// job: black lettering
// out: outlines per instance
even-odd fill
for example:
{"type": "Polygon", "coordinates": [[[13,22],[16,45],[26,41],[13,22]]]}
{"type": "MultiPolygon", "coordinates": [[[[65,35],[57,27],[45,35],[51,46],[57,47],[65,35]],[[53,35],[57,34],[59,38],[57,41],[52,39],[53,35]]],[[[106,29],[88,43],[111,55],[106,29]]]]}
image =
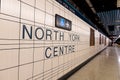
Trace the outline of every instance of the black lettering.
{"type": "Polygon", "coordinates": [[[52,40],[52,31],[48,29],[46,29],[46,39],[47,41],[49,36],[50,40],[52,40]]]}
{"type": "Polygon", "coordinates": [[[75,34],[71,34],[69,35],[70,37],[70,41],[79,41],[80,40],[80,36],[75,34]]]}
{"type": "Polygon", "coordinates": [[[59,55],[55,53],[59,52],[57,51],[58,47],[54,47],[54,52],[53,50],[54,57],[57,56],[59,55]]]}
{"type": "Polygon", "coordinates": [[[72,38],[71,39],[71,34],[69,34],[70,38],[70,42],[72,38]]]}
{"type": "Polygon", "coordinates": [[[45,50],[45,54],[46,58],[50,58],[52,54],[53,53],[49,53],[48,55],[48,50],[52,51],[50,50],[53,50],[49,47],[45,50]]]}
{"type": "Polygon", "coordinates": [[[75,52],[75,45],[72,45],[72,52],[75,52]]]}
{"type": "Polygon", "coordinates": [[[21,33],[23,33],[22,37],[24,40],[25,36],[25,33],[26,31],[30,39],[32,39],[32,25],[30,28],[30,33],[24,24],[23,27],[23,32],[21,33]]]}
{"type": "Polygon", "coordinates": [[[71,53],[72,49],[71,44],[68,49],[69,53],[71,53]]]}
{"type": "Polygon", "coordinates": [[[60,40],[64,40],[64,33],[62,32],[60,32],[60,40]]]}
{"type": "Polygon", "coordinates": [[[43,29],[39,27],[39,29],[38,27],[35,31],[35,37],[40,40],[43,39],[44,35],[44,30],[43,29]],[[41,31],[42,35],[38,37],[38,31],[41,31]]]}
{"type": "Polygon", "coordinates": [[[75,39],[75,35],[73,33],[72,38],[73,42],[75,39]]]}
{"type": "Polygon", "coordinates": [[[55,33],[55,40],[57,40],[57,35],[58,31],[54,31],[55,33]]]}
{"type": "Polygon", "coordinates": [[[70,45],[68,49],[69,49],[69,53],[71,53],[75,52],[75,45],[70,45]]]}
{"type": "Polygon", "coordinates": [[[62,46],[60,46],[60,47],[59,51],[60,49],[59,54],[62,55],[64,54],[64,47],[62,46]]]}
{"type": "Polygon", "coordinates": [[[67,54],[68,53],[67,48],[69,46],[64,46],[65,48],[65,54],[67,54]]]}
{"type": "Polygon", "coordinates": [[[78,37],[78,42],[80,40],[80,36],[78,35],[77,39],[78,37]]]}

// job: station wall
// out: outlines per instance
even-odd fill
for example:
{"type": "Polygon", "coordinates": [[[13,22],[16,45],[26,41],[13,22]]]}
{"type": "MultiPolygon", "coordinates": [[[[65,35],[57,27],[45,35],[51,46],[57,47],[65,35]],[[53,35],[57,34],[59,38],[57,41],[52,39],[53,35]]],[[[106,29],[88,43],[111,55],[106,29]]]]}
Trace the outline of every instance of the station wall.
{"type": "Polygon", "coordinates": [[[105,48],[108,44],[109,40],[106,36],[106,46],[103,41],[102,45],[101,43],[100,45],[99,42],[100,33],[104,38],[105,36],[94,29],[95,33],[95,46],[90,46],[90,30],[91,26],[72,13],[57,2],[54,0],[0,0],[1,1],[0,6],[0,80],[56,80],[76,67],[89,58],[105,48]],[[73,30],[69,31],[55,27],[55,14],[58,14],[72,21],[72,29],[73,30]]]}

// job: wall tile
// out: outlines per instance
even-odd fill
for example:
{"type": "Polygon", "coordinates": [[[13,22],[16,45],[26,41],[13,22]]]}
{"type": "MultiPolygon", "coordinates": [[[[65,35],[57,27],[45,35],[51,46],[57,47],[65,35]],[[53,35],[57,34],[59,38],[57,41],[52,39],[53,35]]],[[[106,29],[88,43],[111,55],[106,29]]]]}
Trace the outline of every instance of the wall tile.
{"type": "Polygon", "coordinates": [[[62,65],[64,63],[63,58],[63,56],[60,56],[59,59],[59,65],[62,65]]]}
{"type": "Polygon", "coordinates": [[[50,80],[57,80],[58,78],[59,77],[55,76],[50,80]]]}
{"type": "Polygon", "coordinates": [[[49,60],[45,60],[44,67],[44,71],[50,70],[52,68],[52,64],[51,59],[47,59],[49,60]]]}
{"type": "Polygon", "coordinates": [[[20,49],[20,64],[23,64],[33,62],[33,48],[29,48],[31,49],[20,49]]]}
{"type": "Polygon", "coordinates": [[[9,69],[1,71],[0,72],[0,80],[18,80],[18,67],[9,69]]]}
{"type": "Polygon", "coordinates": [[[19,39],[19,23],[11,22],[12,21],[1,20],[0,18],[0,26],[1,24],[0,29],[1,27],[0,32],[0,38],[5,39],[19,39]]]}
{"type": "Polygon", "coordinates": [[[45,1],[47,0],[36,0],[36,8],[40,9],[44,11],[45,11],[45,3],[46,5],[45,1]]]}
{"type": "Polygon", "coordinates": [[[1,51],[0,52],[0,69],[3,69],[15,66],[18,66],[18,50],[3,50],[1,51]]]}
{"type": "Polygon", "coordinates": [[[21,5],[21,18],[32,21],[34,21],[34,8],[30,6],[23,3],[21,5]]]}
{"type": "Polygon", "coordinates": [[[44,47],[39,47],[41,48],[34,48],[34,61],[43,60],[44,58],[44,47]]]}
{"type": "Polygon", "coordinates": [[[34,6],[35,2],[35,0],[20,0],[23,2],[28,4],[32,6],[34,6]]]}
{"type": "Polygon", "coordinates": [[[32,80],[43,80],[45,78],[41,77],[39,77],[37,78],[32,80]]]}
{"type": "Polygon", "coordinates": [[[50,14],[53,14],[53,4],[51,2],[47,1],[46,2],[46,12],[50,14]]]}
{"type": "Polygon", "coordinates": [[[19,17],[20,15],[20,1],[16,0],[1,0],[1,12],[12,16],[19,17]]]}
{"type": "Polygon", "coordinates": [[[41,11],[37,9],[35,9],[35,22],[42,23],[44,24],[45,20],[45,12],[41,11]]]}
{"type": "Polygon", "coordinates": [[[58,65],[58,57],[54,57],[52,60],[52,68],[59,66],[58,65]]]}
{"type": "Polygon", "coordinates": [[[52,15],[46,14],[45,23],[47,25],[54,26],[56,24],[53,24],[53,21],[54,17],[52,15]]]}
{"type": "Polygon", "coordinates": [[[39,61],[41,62],[35,62],[34,65],[34,75],[39,75],[43,73],[43,61],[39,61]]]}
{"type": "Polygon", "coordinates": [[[19,22],[19,18],[10,16],[11,15],[1,14],[0,15],[0,19],[6,20],[10,21],[8,20],[12,21],[19,22]]]}
{"type": "Polygon", "coordinates": [[[20,69],[19,74],[19,80],[26,80],[32,77],[32,74],[33,64],[30,64],[26,65],[20,66],[20,68],[19,71],[20,69]]]}
{"type": "Polygon", "coordinates": [[[56,14],[60,14],[60,9],[58,7],[54,6],[53,10],[54,8],[53,12],[54,10],[54,16],[56,14]]]}

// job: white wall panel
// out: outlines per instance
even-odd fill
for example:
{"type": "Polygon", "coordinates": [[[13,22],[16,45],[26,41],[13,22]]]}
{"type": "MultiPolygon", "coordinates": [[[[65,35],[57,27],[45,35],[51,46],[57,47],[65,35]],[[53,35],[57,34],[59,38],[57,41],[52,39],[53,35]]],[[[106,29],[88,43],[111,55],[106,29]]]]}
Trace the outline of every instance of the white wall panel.
{"type": "MultiPolygon", "coordinates": [[[[96,30],[94,28],[95,32],[95,46],[90,46],[90,30],[91,26],[75,15],[67,9],[54,0],[1,0],[0,24],[0,64],[0,80],[56,80],[76,67],[98,52],[104,49],[107,45],[102,44],[100,46],[99,41],[99,35],[100,33],[96,30]],[[55,14],[61,15],[63,17],[71,21],[72,21],[72,30],[70,31],[55,27],[55,14]]],[[[107,43],[108,45],[109,40],[107,37],[107,43]]],[[[104,36],[103,33],[102,36],[104,36]]]]}
{"type": "Polygon", "coordinates": [[[20,15],[20,1],[16,0],[1,0],[1,12],[5,14],[17,17],[21,16],[20,15]]]}
{"type": "Polygon", "coordinates": [[[37,8],[41,10],[45,11],[46,2],[45,4],[45,1],[47,0],[36,0],[36,8],[37,8]]]}
{"type": "Polygon", "coordinates": [[[32,21],[34,21],[34,8],[30,6],[23,3],[21,3],[21,18],[24,19],[32,21]]]}

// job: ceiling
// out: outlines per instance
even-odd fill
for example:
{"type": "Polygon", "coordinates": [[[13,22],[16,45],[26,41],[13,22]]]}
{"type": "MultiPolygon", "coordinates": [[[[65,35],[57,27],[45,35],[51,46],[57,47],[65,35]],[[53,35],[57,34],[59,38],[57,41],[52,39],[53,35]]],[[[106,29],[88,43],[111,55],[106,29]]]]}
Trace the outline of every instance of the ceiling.
{"type": "MultiPolygon", "coordinates": [[[[111,38],[111,36],[113,36],[118,37],[116,36],[120,35],[120,7],[117,7],[117,2],[118,4],[117,0],[69,0],[67,1],[71,1],[75,3],[75,7],[84,15],[94,23],[98,28],[98,30],[102,32],[106,35],[111,38]]],[[[118,6],[120,4],[119,2],[118,6]]],[[[120,3],[120,0],[118,0],[119,1],[120,3]]]]}
{"type": "Polygon", "coordinates": [[[112,35],[116,36],[119,36],[120,32],[119,33],[120,29],[119,26],[120,28],[120,9],[118,8],[117,7],[117,0],[86,0],[86,2],[89,1],[91,2],[93,8],[95,9],[96,13],[100,20],[107,32],[108,32],[109,36],[114,36],[112,35]]]}
{"type": "MultiPolygon", "coordinates": [[[[96,12],[100,12],[113,10],[117,8],[116,4],[117,6],[117,0],[89,0],[91,2],[96,11],[96,12]]],[[[87,1],[89,1],[87,0],[85,0],[87,1]]]]}
{"type": "Polygon", "coordinates": [[[120,32],[120,10],[119,9],[115,9],[115,10],[106,11],[102,12],[98,12],[97,14],[99,17],[104,26],[104,27],[109,34],[110,35],[114,35],[119,36],[120,32]]]}

